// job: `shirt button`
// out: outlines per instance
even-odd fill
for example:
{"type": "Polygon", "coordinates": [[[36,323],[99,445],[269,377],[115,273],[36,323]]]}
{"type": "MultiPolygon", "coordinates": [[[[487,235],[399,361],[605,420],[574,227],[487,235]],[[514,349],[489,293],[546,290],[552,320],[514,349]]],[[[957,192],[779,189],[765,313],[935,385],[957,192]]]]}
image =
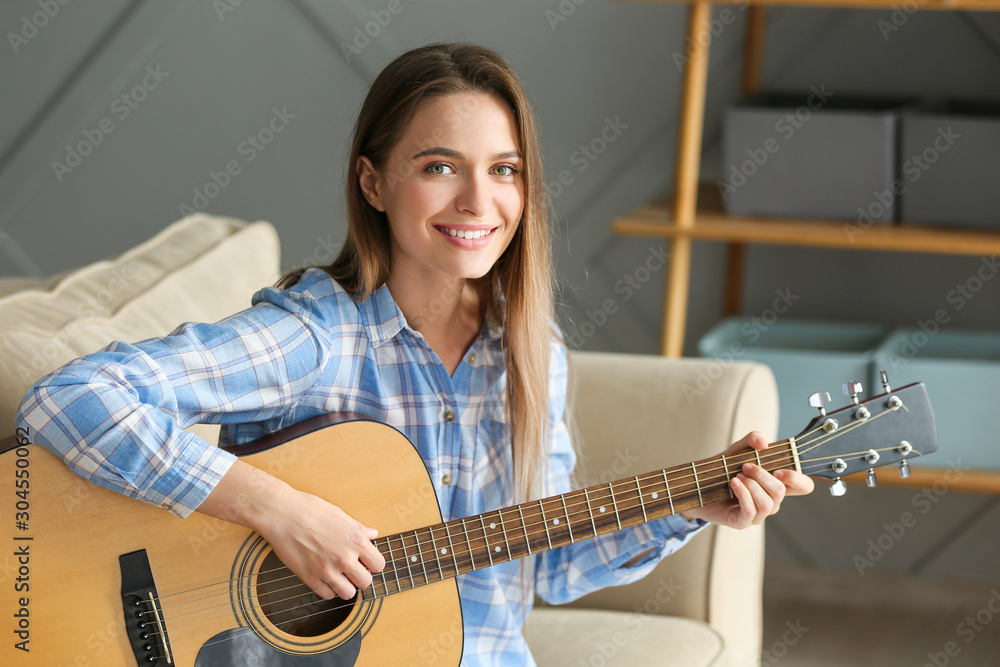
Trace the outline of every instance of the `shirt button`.
{"type": "Polygon", "coordinates": [[[445,420],[448,422],[453,422],[455,418],[455,415],[453,411],[449,410],[445,412],[445,420]]]}
{"type": "Polygon", "coordinates": [[[160,507],[165,510],[170,511],[172,510],[172,505],[167,503],[162,503],[161,502],[160,507]]]}
{"type": "Polygon", "coordinates": [[[470,365],[475,363],[476,357],[475,353],[470,353],[468,357],[468,362],[470,365]]]}
{"type": "Polygon", "coordinates": [[[445,473],[442,477],[442,483],[445,485],[450,485],[452,478],[450,474],[445,473]]]}

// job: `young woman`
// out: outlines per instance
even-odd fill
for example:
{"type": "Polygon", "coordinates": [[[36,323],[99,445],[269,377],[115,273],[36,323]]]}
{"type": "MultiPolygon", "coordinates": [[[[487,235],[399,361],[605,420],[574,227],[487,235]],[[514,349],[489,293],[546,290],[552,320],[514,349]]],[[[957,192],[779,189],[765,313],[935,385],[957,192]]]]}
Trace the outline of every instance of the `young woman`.
{"type": "MultiPolygon", "coordinates": [[[[360,412],[399,428],[417,448],[432,477],[445,521],[568,490],[575,459],[564,420],[568,357],[554,324],[549,242],[540,151],[533,116],[519,82],[505,61],[489,50],[469,44],[444,44],[415,49],[392,62],[374,81],[357,119],[347,178],[348,237],[334,264],[294,272],[256,295],[250,308],[218,323],[184,325],[165,337],[132,344],[119,342],[48,375],[26,394],[18,420],[84,477],[184,517],[194,510],[241,524],[265,536],[278,555],[309,586],[324,598],[352,598],[386,562],[371,541],[377,534],[331,504],[300,491],[182,430],[197,421],[223,424],[221,445],[240,443],[316,415],[331,412],[360,412]],[[249,503],[234,502],[246,489],[254,489],[249,503]]],[[[709,521],[742,528],[775,513],[784,495],[810,492],[811,480],[790,470],[772,474],[750,464],[731,483],[736,499],[458,577],[465,629],[464,665],[533,663],[520,631],[535,594],[555,603],[568,601],[600,587],[637,580],[709,521]]],[[[761,435],[752,433],[734,446],[766,447],[761,435]]]]}

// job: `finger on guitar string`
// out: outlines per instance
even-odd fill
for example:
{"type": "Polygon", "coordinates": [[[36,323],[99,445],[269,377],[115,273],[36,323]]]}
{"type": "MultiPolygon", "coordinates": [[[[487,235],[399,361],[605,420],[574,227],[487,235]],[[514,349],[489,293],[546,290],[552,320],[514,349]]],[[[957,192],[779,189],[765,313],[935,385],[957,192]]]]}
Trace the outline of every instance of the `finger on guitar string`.
{"type": "Polygon", "coordinates": [[[748,490],[753,502],[753,507],[745,509],[753,514],[752,523],[757,524],[761,522],[768,516],[776,512],[786,492],[786,488],[783,483],[761,467],[750,463],[746,463],[737,477],[745,485],[748,490]]]}

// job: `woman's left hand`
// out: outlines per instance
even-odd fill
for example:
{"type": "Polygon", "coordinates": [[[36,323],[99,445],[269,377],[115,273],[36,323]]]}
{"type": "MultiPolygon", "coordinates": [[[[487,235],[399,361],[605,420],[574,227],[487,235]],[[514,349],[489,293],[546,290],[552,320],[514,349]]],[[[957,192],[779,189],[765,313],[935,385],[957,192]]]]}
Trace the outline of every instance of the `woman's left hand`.
{"type": "MultiPolygon", "coordinates": [[[[741,471],[729,483],[735,498],[728,501],[715,503],[683,511],[683,516],[690,520],[697,518],[713,523],[739,529],[762,523],[766,517],[776,513],[786,495],[795,496],[808,494],[814,489],[813,479],[792,469],[782,469],[771,474],[756,464],[746,463],[741,471]]],[[[753,431],[722,453],[728,456],[748,447],[758,450],[765,450],[768,444],[761,433],[753,431]]]]}

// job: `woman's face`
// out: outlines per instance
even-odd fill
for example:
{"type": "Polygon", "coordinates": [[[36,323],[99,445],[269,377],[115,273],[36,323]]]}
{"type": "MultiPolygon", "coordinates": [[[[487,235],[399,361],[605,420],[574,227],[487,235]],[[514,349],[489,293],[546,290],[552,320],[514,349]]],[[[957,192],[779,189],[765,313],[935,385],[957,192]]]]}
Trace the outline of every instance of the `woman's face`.
{"type": "Polygon", "coordinates": [[[375,208],[386,213],[391,233],[391,280],[403,279],[478,278],[486,274],[508,246],[520,221],[524,206],[524,191],[521,173],[523,163],[513,111],[494,96],[480,93],[460,93],[432,99],[419,109],[379,173],[366,157],[359,158],[359,177],[364,194],[375,208]]]}

